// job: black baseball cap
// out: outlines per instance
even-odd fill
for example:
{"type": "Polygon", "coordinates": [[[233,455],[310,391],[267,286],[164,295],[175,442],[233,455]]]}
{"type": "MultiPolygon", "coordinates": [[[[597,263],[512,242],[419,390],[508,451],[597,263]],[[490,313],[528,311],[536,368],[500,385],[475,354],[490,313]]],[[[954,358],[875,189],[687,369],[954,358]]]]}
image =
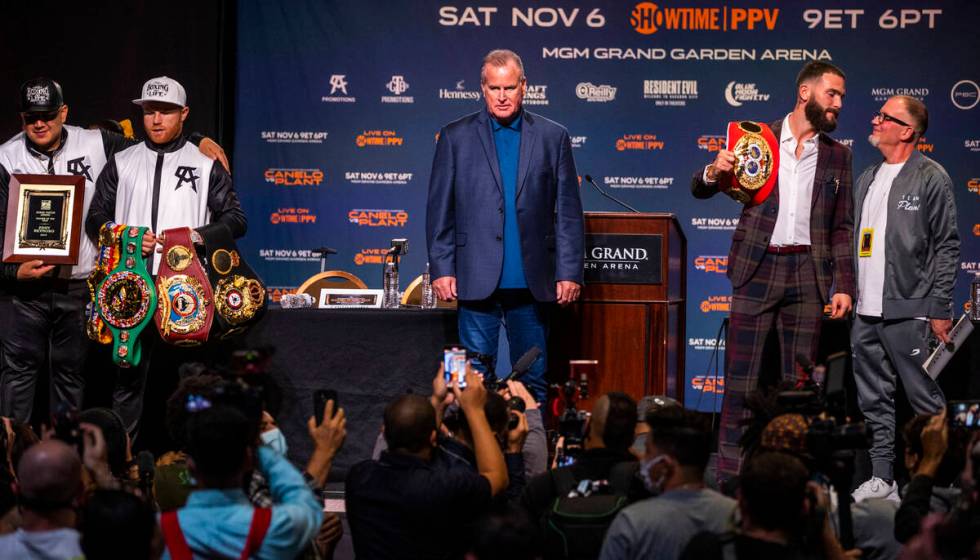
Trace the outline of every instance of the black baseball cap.
{"type": "Polygon", "coordinates": [[[22,84],[20,90],[20,111],[25,113],[44,112],[58,109],[64,104],[61,86],[53,80],[47,78],[39,77],[27,81],[22,84]]]}

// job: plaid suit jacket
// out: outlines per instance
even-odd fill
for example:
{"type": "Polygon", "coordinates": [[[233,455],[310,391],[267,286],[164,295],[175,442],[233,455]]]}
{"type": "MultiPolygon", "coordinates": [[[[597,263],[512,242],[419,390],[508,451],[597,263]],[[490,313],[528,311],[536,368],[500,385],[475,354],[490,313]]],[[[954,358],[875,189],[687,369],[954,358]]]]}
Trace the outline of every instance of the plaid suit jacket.
{"type": "MultiPolygon", "coordinates": [[[[818,136],[818,160],[813,184],[810,221],[811,254],[819,291],[826,303],[831,293],[843,293],[855,298],[853,232],[854,226],[852,192],[852,155],[850,149],[821,132],[818,136]]],[[[774,230],[779,204],[778,185],[764,202],[755,206],[744,206],[734,234],[729,255],[727,274],[734,288],[741,288],[752,278],[761,263],[774,230]]],[[[692,192],[696,198],[708,198],[719,192],[719,183],[709,185],[703,181],[703,170],[698,170],[692,180],[692,192]]],[[[781,136],[781,119],[769,125],[777,139],[781,136]]]]}

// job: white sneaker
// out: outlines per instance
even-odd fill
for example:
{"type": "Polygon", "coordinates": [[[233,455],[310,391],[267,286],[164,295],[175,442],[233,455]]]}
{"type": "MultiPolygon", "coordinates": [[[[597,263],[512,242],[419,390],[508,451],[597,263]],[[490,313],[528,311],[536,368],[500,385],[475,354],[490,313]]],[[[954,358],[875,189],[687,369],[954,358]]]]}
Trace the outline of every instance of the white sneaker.
{"type": "Polygon", "coordinates": [[[898,492],[897,483],[893,481],[890,485],[880,478],[876,477],[872,477],[857,488],[852,494],[855,503],[859,503],[864,500],[872,498],[886,499],[899,503],[902,502],[898,492]]]}

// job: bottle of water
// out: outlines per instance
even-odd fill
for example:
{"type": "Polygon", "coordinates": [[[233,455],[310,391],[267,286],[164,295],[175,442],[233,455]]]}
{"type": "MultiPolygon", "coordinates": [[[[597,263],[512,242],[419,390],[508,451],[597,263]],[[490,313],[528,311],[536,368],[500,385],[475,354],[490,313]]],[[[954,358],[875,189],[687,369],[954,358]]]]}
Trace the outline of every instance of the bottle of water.
{"type": "Polygon", "coordinates": [[[383,308],[397,308],[400,306],[398,284],[399,286],[398,273],[395,263],[390,261],[386,265],[384,275],[384,288],[383,308]]]}
{"type": "Polygon", "coordinates": [[[421,308],[425,309],[430,309],[435,308],[436,304],[434,293],[432,287],[430,273],[429,263],[426,263],[426,267],[423,273],[422,278],[421,308]]]}

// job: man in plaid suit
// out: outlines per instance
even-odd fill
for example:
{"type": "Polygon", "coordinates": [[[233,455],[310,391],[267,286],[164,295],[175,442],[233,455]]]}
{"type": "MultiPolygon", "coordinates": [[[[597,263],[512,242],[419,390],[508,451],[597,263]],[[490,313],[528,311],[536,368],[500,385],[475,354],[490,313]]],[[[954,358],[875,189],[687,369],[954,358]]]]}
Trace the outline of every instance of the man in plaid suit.
{"type": "MultiPolygon", "coordinates": [[[[834,130],[845,91],[845,74],[833,64],[816,61],[806,64],[797,76],[797,98],[793,112],[769,125],[779,143],[778,185],[762,203],[744,207],[732,241],[727,270],[734,289],[726,351],[726,374],[717,469],[720,482],[737,475],[742,460],[738,443],[742,430],[739,422],[747,416],[744,397],[756,388],[764,345],[770,329],[776,326],[781,348],[782,379],[794,380],[796,356],[815,360],[823,307],[829,300],[832,318],[843,318],[850,312],[854,293],[851,151],[825,134],[834,130]]],[[[696,198],[708,198],[727,189],[736,158],[730,150],[720,150],[715,160],[693,176],[692,191],[696,198]]]]}

